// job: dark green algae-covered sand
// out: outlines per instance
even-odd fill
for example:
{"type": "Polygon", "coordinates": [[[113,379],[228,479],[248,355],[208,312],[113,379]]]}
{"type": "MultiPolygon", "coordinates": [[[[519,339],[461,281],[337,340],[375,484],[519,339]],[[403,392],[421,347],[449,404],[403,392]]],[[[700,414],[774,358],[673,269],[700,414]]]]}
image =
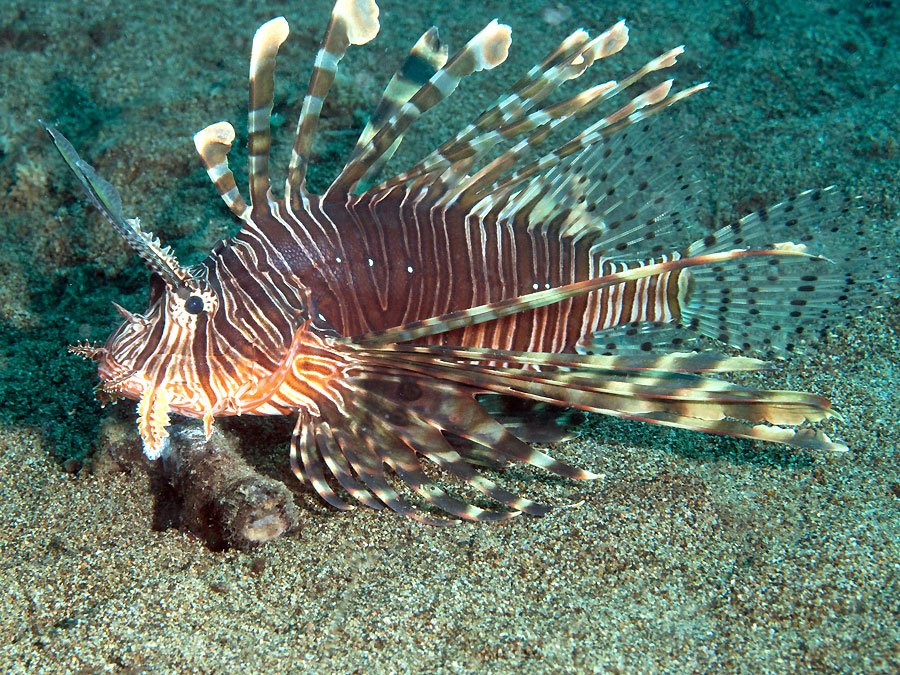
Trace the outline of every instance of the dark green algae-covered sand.
{"type": "MultiPolygon", "coordinates": [[[[299,530],[253,553],[210,551],[201,541],[175,529],[155,530],[154,493],[144,470],[120,471],[97,450],[104,411],[92,400],[93,368],[64,352],[76,339],[104,339],[118,318],[109,301],[143,310],[148,272],[87,203],[35,119],[52,120],[122,193],[127,207],[191,263],[236,228],[196,160],[190,135],[214,120],[229,119],[243,136],[249,44],[256,26],[273,16],[286,15],[293,33],[279,56],[275,167],[285,165],[296,112],[331,2],[26,2],[7,0],[0,5],[0,195],[0,345],[0,670],[7,672],[187,671],[212,672],[644,672],[769,671],[896,672],[900,665],[900,504],[898,364],[899,304],[887,293],[880,308],[846,322],[769,376],[768,384],[827,394],[846,419],[828,430],[851,447],[848,453],[823,455],[592,418],[556,455],[606,475],[594,484],[576,484],[525,470],[509,471],[509,483],[541,499],[584,502],[541,519],[520,518],[506,524],[433,528],[365,507],[340,515],[320,506],[289,474],[286,445],[290,429],[276,422],[238,421],[226,426],[243,439],[251,463],[292,486],[302,515],[299,530]]],[[[349,150],[381,88],[414,40],[433,23],[455,48],[495,16],[512,25],[514,44],[506,66],[470,79],[443,107],[415,125],[393,167],[416,159],[461,126],[563,37],[579,25],[595,34],[623,16],[633,31],[626,51],[595,69],[594,82],[619,76],[673,45],[688,45],[674,76],[684,85],[711,79],[714,87],[668,112],[662,123],[684,132],[701,157],[712,225],[807,188],[836,184],[866,204],[868,229],[889,273],[896,273],[900,192],[897,113],[900,108],[900,9],[897,2],[792,1],[426,2],[382,1],[380,37],[347,56],[326,114],[313,183],[324,184],[349,150]]],[[[242,182],[245,153],[238,142],[230,160],[242,182]]],[[[824,232],[816,249],[826,255],[842,244],[824,232]]]]}

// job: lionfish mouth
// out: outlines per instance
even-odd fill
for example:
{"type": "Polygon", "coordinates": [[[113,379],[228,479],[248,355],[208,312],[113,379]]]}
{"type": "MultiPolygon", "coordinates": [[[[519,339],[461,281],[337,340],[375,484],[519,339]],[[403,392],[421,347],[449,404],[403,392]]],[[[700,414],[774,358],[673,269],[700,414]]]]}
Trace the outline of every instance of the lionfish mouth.
{"type": "Polygon", "coordinates": [[[87,341],[83,341],[68,347],[69,353],[80,356],[85,359],[97,362],[100,381],[94,388],[95,397],[102,403],[110,403],[123,396],[135,396],[141,393],[137,387],[128,388],[124,385],[139,371],[133,368],[129,368],[115,362],[111,355],[110,349],[105,346],[87,341]]]}
{"type": "Polygon", "coordinates": [[[129,369],[115,366],[111,368],[108,359],[104,359],[98,370],[100,381],[96,389],[109,393],[123,394],[130,390],[125,385],[138,371],[134,369],[129,369]]]}

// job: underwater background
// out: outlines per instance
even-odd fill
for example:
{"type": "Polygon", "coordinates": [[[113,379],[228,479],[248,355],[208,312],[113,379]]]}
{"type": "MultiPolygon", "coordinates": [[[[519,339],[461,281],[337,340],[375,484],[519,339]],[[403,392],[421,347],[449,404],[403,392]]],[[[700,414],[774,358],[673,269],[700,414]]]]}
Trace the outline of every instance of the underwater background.
{"type": "MultiPolygon", "coordinates": [[[[287,463],[290,421],[234,420],[225,426],[243,441],[250,462],[291,486],[302,514],[298,531],[254,552],[211,551],[202,540],[160,524],[154,488],[141,460],[110,453],[112,423],[131,414],[133,403],[101,409],[90,391],[97,380],[91,365],[66,354],[66,346],[81,339],[104,340],[119,319],[111,300],[137,312],[146,305],[148,273],[108,224],[89,205],[36,119],[52,121],[122,194],[125,204],[191,264],[237,228],[197,160],[190,136],[211,122],[229,119],[239,132],[230,161],[243,184],[247,64],[253,31],[272,16],[285,15],[292,31],[278,58],[273,171],[287,163],[292,131],[331,0],[279,2],[1,1],[0,13],[0,417],[0,672],[100,671],[517,672],[801,671],[896,672],[900,667],[900,397],[897,392],[900,308],[894,287],[885,292],[881,308],[847,320],[806,352],[778,365],[766,384],[826,394],[845,418],[827,431],[851,447],[847,454],[820,455],[591,417],[576,440],[554,448],[556,456],[606,475],[594,484],[578,484],[517,468],[508,478],[537,498],[584,503],[541,519],[519,518],[507,524],[430,528],[395,515],[363,509],[342,515],[323,508],[294,480],[287,463]]],[[[381,33],[372,44],[349,51],[325,111],[312,186],[324,185],[343,162],[386,82],[418,36],[434,24],[453,51],[495,16],[513,27],[513,48],[505,66],[467,80],[444,105],[415,124],[392,166],[410,164],[457,130],[577,26],[596,34],[626,17],[632,38],[624,52],[594,67],[596,82],[621,76],[672,46],[687,44],[674,75],[681,86],[711,79],[711,89],[672,109],[656,122],[683,132],[700,158],[711,222],[720,224],[808,188],[830,185],[861,197],[871,238],[888,274],[896,274],[900,251],[900,2],[678,0],[412,2],[381,0],[381,33]]],[[[841,237],[823,230],[816,251],[841,251],[841,237]]]]}

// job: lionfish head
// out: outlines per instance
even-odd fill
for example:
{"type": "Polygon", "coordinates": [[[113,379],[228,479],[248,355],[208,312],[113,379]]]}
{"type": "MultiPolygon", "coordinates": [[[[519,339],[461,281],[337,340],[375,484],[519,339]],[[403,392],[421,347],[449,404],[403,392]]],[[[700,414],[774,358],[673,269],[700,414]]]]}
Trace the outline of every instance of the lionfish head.
{"type": "Polygon", "coordinates": [[[155,455],[163,448],[169,411],[193,417],[200,417],[217,406],[218,398],[208,386],[209,379],[200,364],[206,361],[195,356],[198,348],[205,354],[204,344],[207,325],[220,307],[218,297],[204,280],[179,265],[169,249],[161,247],[157,238],[142,231],[136,221],[128,221],[134,228],[133,235],[126,238],[152,270],[149,307],[142,313],[132,313],[116,304],[117,309],[124,319],[93,357],[97,362],[100,381],[97,390],[100,396],[110,398],[124,397],[138,401],[139,426],[147,454],[155,455]]]}
{"type": "Polygon", "coordinates": [[[142,228],[138,218],[125,218],[118,191],[79,156],[69,141],[51,125],[44,124],[61,154],[87,193],[92,202],[152,271],[149,308],[142,314],[134,314],[116,305],[124,320],[103,346],[77,345],[71,348],[73,352],[97,361],[101,381],[97,391],[109,398],[125,397],[139,401],[140,428],[148,454],[159,454],[165,437],[169,411],[195,417],[208,415],[218,405],[220,396],[212,393],[208,375],[198,364],[195,351],[203,348],[201,336],[219,308],[219,299],[205,279],[203,268],[182,268],[169,246],[163,246],[157,237],[142,228]]]}
{"type": "Polygon", "coordinates": [[[156,273],[151,276],[149,306],[144,313],[133,313],[115,304],[124,319],[94,356],[101,382],[99,390],[107,394],[139,400],[150,390],[166,390],[171,407],[198,415],[211,406],[210,397],[205,395],[197,371],[193,350],[198,341],[197,334],[215,314],[218,307],[218,298],[206,283],[189,278],[176,284],[156,273]]]}

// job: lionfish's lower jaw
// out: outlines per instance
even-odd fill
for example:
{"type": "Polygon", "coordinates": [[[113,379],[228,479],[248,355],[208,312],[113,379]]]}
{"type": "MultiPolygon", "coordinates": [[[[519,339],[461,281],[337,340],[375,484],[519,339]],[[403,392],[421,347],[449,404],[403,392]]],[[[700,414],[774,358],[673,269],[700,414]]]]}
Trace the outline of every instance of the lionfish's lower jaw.
{"type": "Polygon", "coordinates": [[[101,381],[95,386],[95,391],[104,393],[118,398],[123,397],[139,400],[145,386],[139,378],[135,378],[136,370],[117,363],[109,354],[108,350],[104,350],[104,352],[98,359],[97,373],[101,381]]]}

